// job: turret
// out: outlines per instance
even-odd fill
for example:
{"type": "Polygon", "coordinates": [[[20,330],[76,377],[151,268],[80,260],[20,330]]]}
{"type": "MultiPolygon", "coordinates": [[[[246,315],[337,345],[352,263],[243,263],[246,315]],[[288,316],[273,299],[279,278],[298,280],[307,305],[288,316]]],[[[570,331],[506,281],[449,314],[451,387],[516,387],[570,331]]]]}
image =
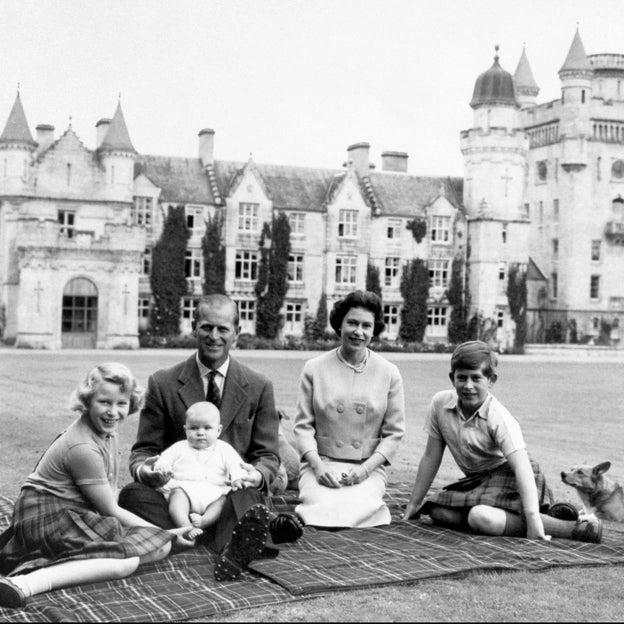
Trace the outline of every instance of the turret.
{"type": "Polygon", "coordinates": [[[578,29],[577,29],[567,56],[559,72],[561,83],[561,113],[559,133],[563,143],[562,166],[568,169],[572,168],[577,169],[587,165],[587,148],[586,141],[590,136],[590,103],[592,95],[591,83],[593,72],[585,51],[578,29]]]}
{"type": "Polygon", "coordinates": [[[4,194],[18,194],[25,191],[29,168],[33,153],[37,147],[37,143],[33,138],[26,119],[19,92],[18,92],[4,129],[0,137],[0,188],[4,194]]]}
{"type": "Polygon", "coordinates": [[[521,108],[524,109],[532,107],[536,105],[536,98],[539,92],[539,88],[534,77],[527,57],[525,48],[524,47],[513,78],[515,89],[516,98],[521,108]]]}
{"type": "Polygon", "coordinates": [[[136,152],[130,138],[124,118],[120,103],[119,101],[115,113],[97,150],[101,162],[105,170],[106,179],[104,195],[106,199],[127,202],[132,201],[132,195],[134,168],[136,152]]]}

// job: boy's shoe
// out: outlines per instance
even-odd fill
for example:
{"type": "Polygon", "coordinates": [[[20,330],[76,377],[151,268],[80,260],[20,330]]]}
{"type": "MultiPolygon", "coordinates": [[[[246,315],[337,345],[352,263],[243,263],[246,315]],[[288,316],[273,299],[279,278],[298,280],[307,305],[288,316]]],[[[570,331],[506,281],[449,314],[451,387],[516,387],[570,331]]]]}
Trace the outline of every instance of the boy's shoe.
{"type": "Polygon", "coordinates": [[[597,520],[589,520],[577,521],[573,531],[572,538],[581,541],[593,543],[601,543],[603,524],[601,520],[595,519],[597,520]]]}
{"type": "Polygon", "coordinates": [[[553,505],[546,511],[547,515],[557,519],[569,521],[577,521],[579,517],[579,513],[576,507],[569,503],[565,502],[561,502],[553,505]]]}
{"type": "Polygon", "coordinates": [[[303,528],[302,524],[294,514],[288,513],[280,513],[271,518],[269,525],[269,530],[273,544],[288,543],[295,543],[303,534],[303,528]]]}
{"type": "Polygon", "coordinates": [[[214,572],[216,581],[232,580],[236,579],[253,559],[259,558],[264,549],[268,535],[269,517],[268,508],[262,504],[256,504],[249,509],[238,522],[233,531],[231,539],[222,553],[218,557],[214,572]]]}
{"type": "Polygon", "coordinates": [[[25,606],[27,601],[27,598],[23,591],[8,578],[4,577],[0,579],[0,606],[11,608],[21,608],[25,606]]]}

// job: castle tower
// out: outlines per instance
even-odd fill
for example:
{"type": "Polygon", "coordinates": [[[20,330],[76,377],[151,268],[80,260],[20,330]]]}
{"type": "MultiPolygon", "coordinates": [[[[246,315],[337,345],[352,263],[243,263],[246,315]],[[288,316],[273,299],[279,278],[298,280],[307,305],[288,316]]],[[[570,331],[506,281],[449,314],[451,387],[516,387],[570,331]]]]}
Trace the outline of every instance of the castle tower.
{"type": "Polygon", "coordinates": [[[33,138],[26,119],[19,92],[18,92],[4,129],[0,138],[0,193],[5,194],[20,194],[24,192],[27,183],[29,168],[33,153],[37,146],[37,142],[33,138]]]}
{"type": "Polygon", "coordinates": [[[520,107],[511,74],[500,67],[497,46],[493,66],[477,78],[470,105],[473,109],[473,127],[460,133],[460,143],[465,165],[464,202],[468,218],[468,248],[467,267],[471,304],[470,314],[480,313],[485,318],[501,323],[507,318],[508,308],[506,293],[507,273],[511,263],[527,264],[529,223],[523,210],[523,193],[528,142],[524,132],[518,128],[520,107]]]}
{"type": "Polygon", "coordinates": [[[524,47],[513,78],[515,89],[516,98],[522,110],[536,105],[536,98],[539,92],[539,88],[534,77],[527,57],[525,48],[524,47]]]}
{"type": "Polygon", "coordinates": [[[119,101],[117,108],[104,137],[96,150],[106,173],[105,195],[104,199],[127,202],[132,202],[132,194],[134,171],[134,162],[137,153],[131,141],[119,101]]]}
{"type": "Polygon", "coordinates": [[[588,157],[587,148],[587,142],[590,137],[590,106],[592,94],[591,80],[593,72],[585,51],[578,29],[577,29],[567,56],[559,72],[561,83],[561,116],[559,128],[559,135],[562,141],[562,158],[561,165],[567,170],[578,170],[586,166],[588,157]]]}

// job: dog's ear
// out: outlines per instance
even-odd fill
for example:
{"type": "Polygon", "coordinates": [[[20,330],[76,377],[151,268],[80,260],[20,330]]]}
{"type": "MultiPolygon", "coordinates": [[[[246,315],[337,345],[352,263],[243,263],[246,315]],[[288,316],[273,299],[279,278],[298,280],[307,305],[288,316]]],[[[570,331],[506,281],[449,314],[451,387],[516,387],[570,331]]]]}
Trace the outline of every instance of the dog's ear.
{"type": "Polygon", "coordinates": [[[595,480],[604,473],[610,468],[611,464],[608,460],[593,467],[592,472],[592,476],[595,480]]]}

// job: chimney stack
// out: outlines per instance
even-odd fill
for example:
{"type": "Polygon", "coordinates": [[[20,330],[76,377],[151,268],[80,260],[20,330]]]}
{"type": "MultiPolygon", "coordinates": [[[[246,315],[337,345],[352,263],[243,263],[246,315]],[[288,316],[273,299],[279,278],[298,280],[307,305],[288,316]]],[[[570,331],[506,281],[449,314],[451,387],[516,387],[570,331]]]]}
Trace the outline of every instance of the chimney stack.
{"type": "Polygon", "coordinates": [[[352,145],[347,148],[347,165],[352,167],[359,175],[364,176],[368,175],[370,169],[369,156],[370,144],[367,142],[361,142],[352,145]]]}
{"type": "Polygon", "coordinates": [[[38,145],[37,151],[42,152],[48,148],[52,144],[54,140],[54,132],[55,128],[53,125],[45,124],[40,124],[36,126],[37,139],[38,145]]]}
{"type": "Polygon", "coordinates": [[[407,172],[407,166],[408,154],[404,152],[392,151],[384,151],[382,154],[382,171],[407,172]]]}
{"type": "Polygon", "coordinates": [[[105,118],[101,118],[96,124],[96,150],[100,147],[108,131],[112,119],[105,118]]]}
{"type": "Polygon", "coordinates": [[[204,167],[214,163],[214,138],[215,130],[208,128],[204,128],[198,133],[199,141],[199,157],[204,167]]]}

